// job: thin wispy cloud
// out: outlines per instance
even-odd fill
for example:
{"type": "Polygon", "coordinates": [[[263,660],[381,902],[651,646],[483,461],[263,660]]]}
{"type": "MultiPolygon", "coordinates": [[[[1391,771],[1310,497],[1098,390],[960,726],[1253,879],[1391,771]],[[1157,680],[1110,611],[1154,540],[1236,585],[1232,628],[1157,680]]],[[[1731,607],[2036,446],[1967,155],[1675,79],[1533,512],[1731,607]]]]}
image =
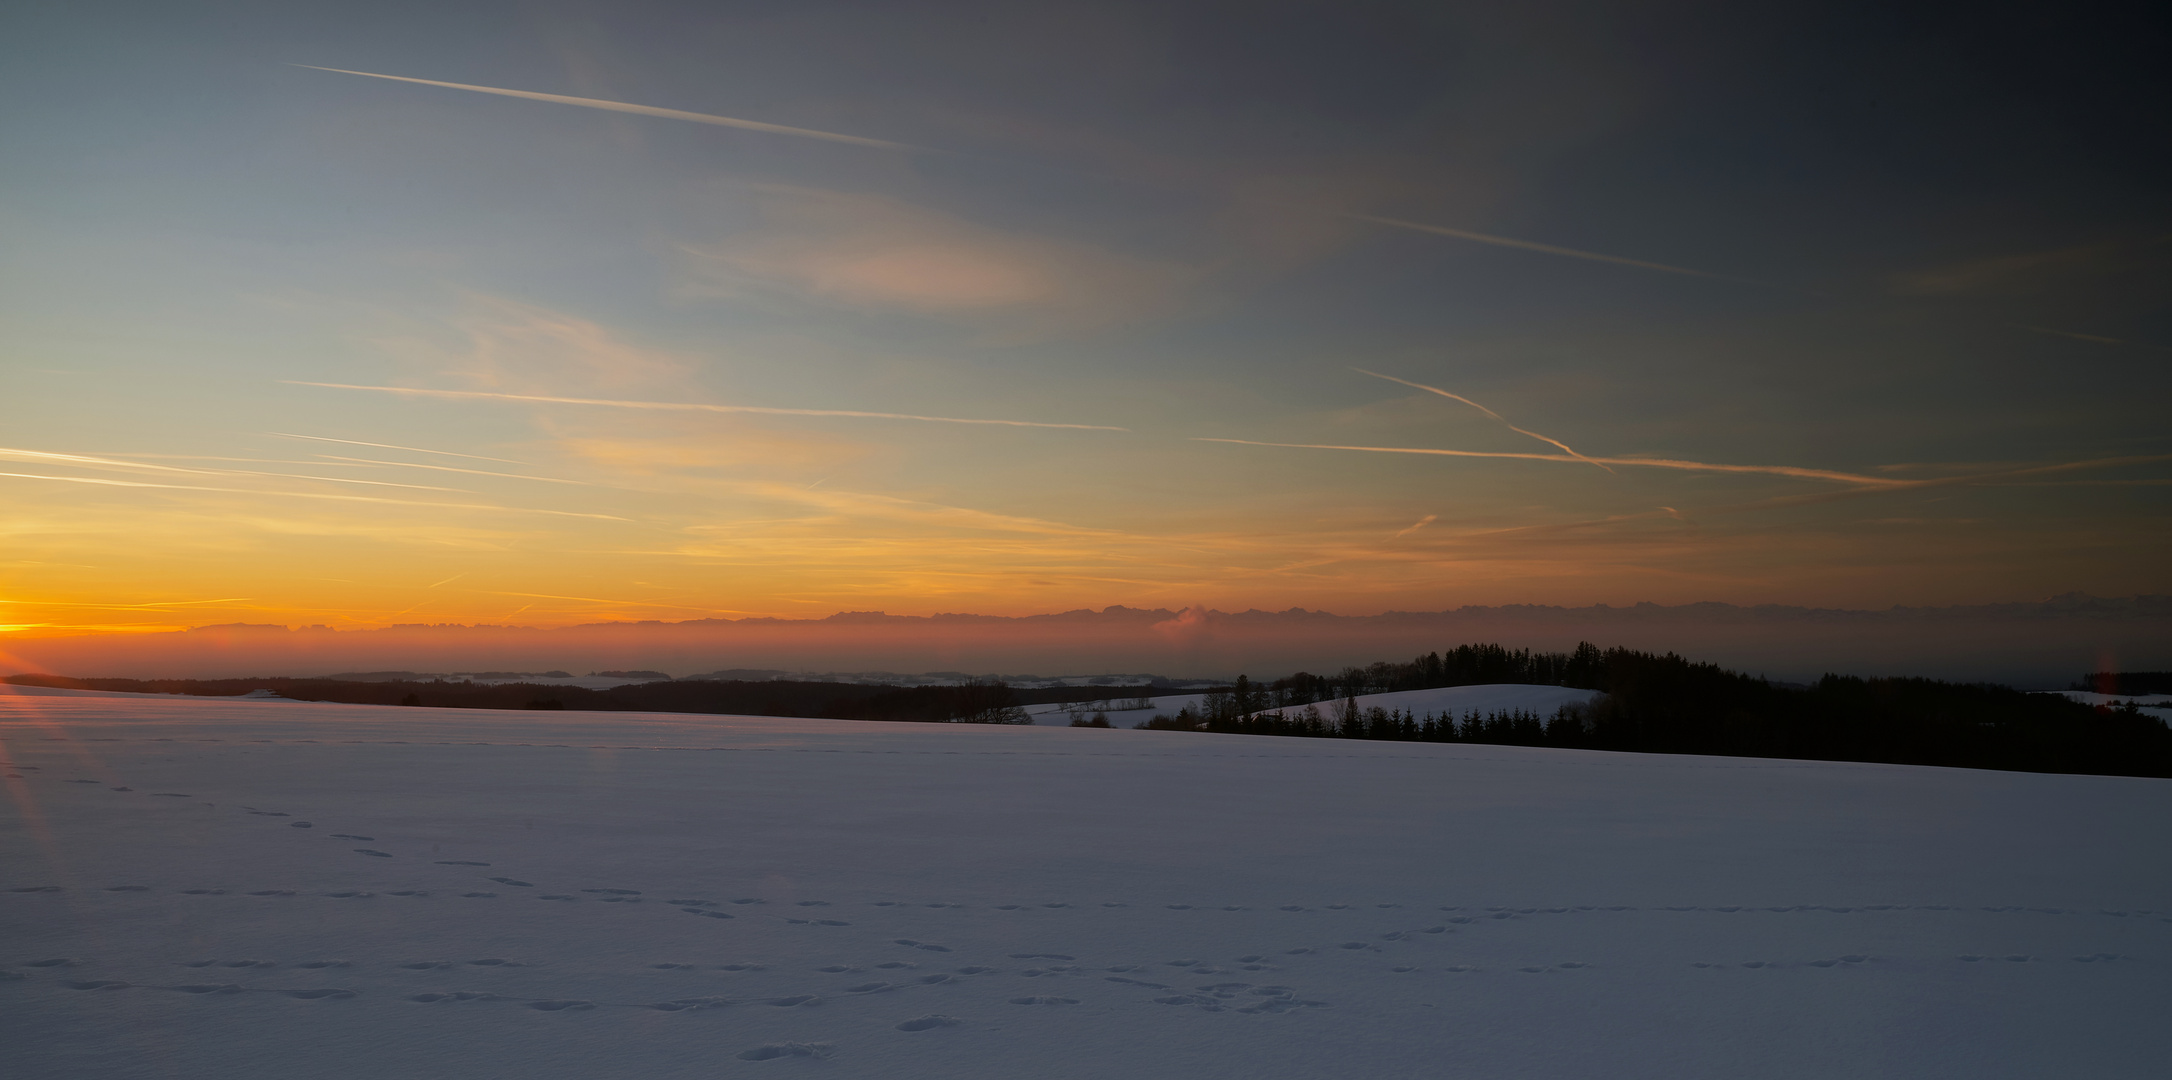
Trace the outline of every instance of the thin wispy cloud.
{"type": "Polygon", "coordinates": [[[1585,461],[1611,472],[1607,466],[1580,453],[1559,440],[1519,427],[1492,410],[1468,398],[1436,387],[1370,371],[1362,368],[1352,368],[1360,373],[1425,391],[1455,400],[1477,409],[1489,417],[1518,433],[1552,445],[1578,460],[1585,461]]]}
{"type": "Polygon", "coordinates": [[[288,64],[293,67],[530,100],[802,138],[916,153],[938,153],[934,149],[890,141],[696,112],[590,98],[482,86],[300,64],[288,64]]]}
{"type": "Polygon", "coordinates": [[[1438,519],[1438,515],[1428,514],[1413,524],[1395,533],[1392,538],[1399,539],[1414,533],[1430,524],[1438,519]]]}
{"type": "Polygon", "coordinates": [[[1193,437],[1192,441],[1271,447],[1472,458],[1546,461],[1627,466],[1701,472],[1763,474],[1855,484],[1866,487],[1893,488],[1915,486],[1915,482],[1843,472],[1786,466],[1740,465],[1642,457],[1612,457],[1590,458],[1579,455],[1473,451],[1444,449],[1321,444],[1299,444],[1223,438],[1193,437]]]}
{"type": "Polygon", "coordinates": [[[699,403],[642,401],[511,394],[494,392],[443,390],[285,380],[279,381],[286,384],[336,389],[378,392],[407,396],[473,400],[498,400],[536,403],[581,405],[646,410],[711,412],[718,413],[901,420],[907,421],[1037,428],[1126,432],[1131,429],[1114,426],[1002,419],[962,418],[866,411],[723,405],[699,403]]]}
{"type": "Polygon", "coordinates": [[[773,184],[747,185],[768,227],[714,242],[682,244],[688,294],[807,301],[862,311],[902,311],[1036,336],[1063,328],[1080,329],[1129,320],[1182,303],[1207,272],[1181,262],[1130,255],[1094,243],[984,225],[930,208],[882,196],[773,184]]]}
{"type": "Polygon", "coordinates": [[[502,463],[528,465],[532,463],[521,461],[416,447],[278,432],[266,432],[277,437],[386,449],[390,449],[502,463]]]}
{"type": "Polygon", "coordinates": [[[1096,528],[888,495],[832,489],[818,490],[780,483],[751,482],[732,485],[740,491],[844,514],[872,516],[928,524],[994,531],[1059,536],[1118,538],[1128,536],[1115,530],[1096,528]]]}

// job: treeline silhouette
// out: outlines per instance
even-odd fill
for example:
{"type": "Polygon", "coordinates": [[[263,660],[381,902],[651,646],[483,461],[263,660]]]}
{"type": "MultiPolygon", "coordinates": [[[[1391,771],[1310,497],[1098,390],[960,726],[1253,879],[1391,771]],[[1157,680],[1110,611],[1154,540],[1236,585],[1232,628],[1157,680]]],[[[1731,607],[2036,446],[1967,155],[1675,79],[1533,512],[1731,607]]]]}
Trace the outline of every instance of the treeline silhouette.
{"type": "MultiPolygon", "coordinates": [[[[1541,653],[1481,643],[1322,676],[1302,672],[1261,685],[1241,676],[1234,686],[1208,691],[1202,707],[1157,717],[1138,727],[1268,736],[1483,743],[1642,752],[1893,763],[2050,772],[2172,777],[2172,728],[2139,708],[2090,707],[2059,695],[1917,678],[1862,678],[1829,674],[1810,686],[1780,684],[1676,656],[1581,644],[1568,653],[1541,653]],[[1553,685],[1598,691],[1591,702],[1542,715],[1525,709],[1456,715],[1357,706],[1355,698],[1384,692],[1498,683],[1553,685]]],[[[1025,705],[1171,693],[1167,686],[1017,688],[992,679],[948,686],[905,687],[824,682],[691,680],[645,683],[600,690],[542,684],[265,678],[209,680],[76,679],[49,675],[17,675],[5,682],[80,689],[227,696],[267,689],[294,700],[464,708],[682,712],[895,721],[1021,723],[1025,705]]],[[[2099,673],[2085,681],[2127,695],[2152,692],[2169,673],[2099,673]]]]}
{"type": "Polygon", "coordinates": [[[2157,694],[2172,694],[2172,672],[2095,672],[2070,685],[2069,689],[2123,697],[2157,694]]]}
{"type": "Polygon", "coordinates": [[[1913,678],[1867,678],[1827,675],[1808,687],[1783,685],[1679,657],[1618,648],[1602,651],[1586,642],[1570,653],[1546,654],[1475,644],[1401,663],[1382,662],[1327,677],[1302,673],[1261,685],[1240,676],[1235,687],[1209,692],[1202,708],[1154,718],[1141,727],[1274,736],[1505,744],[1640,752],[1897,763],[2044,772],[2172,776],[2172,728],[2138,709],[2092,707],[2055,694],[2025,693],[2008,687],[1913,678]],[[1566,705],[1549,717],[1525,710],[1455,715],[1357,706],[1356,697],[1389,691],[1504,682],[1547,684],[1600,691],[1588,705],[1566,705]]]}
{"type": "Polygon", "coordinates": [[[428,680],[356,681],[300,678],[192,679],[81,679],[50,675],[16,675],[3,680],[15,684],[91,690],[232,697],[266,689],[293,700],[365,704],[487,709],[555,709],[601,711],[651,711],[922,722],[1027,723],[1024,705],[1048,702],[1091,701],[1115,694],[1144,695],[1170,691],[1147,686],[1014,688],[999,680],[976,680],[957,685],[906,687],[806,681],[726,681],[692,680],[633,684],[602,690],[547,684],[428,680]]]}

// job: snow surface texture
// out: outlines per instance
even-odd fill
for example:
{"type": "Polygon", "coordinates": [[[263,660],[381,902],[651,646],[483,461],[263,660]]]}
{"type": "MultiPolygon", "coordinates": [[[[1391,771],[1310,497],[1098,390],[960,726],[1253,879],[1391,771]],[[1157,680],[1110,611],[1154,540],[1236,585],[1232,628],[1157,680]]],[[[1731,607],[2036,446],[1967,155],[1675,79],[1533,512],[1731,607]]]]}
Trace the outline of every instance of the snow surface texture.
{"type": "Polygon", "coordinates": [[[1081,1077],[2156,1077],[2172,1050],[2165,958],[2172,947],[2172,782],[1904,767],[1114,730],[870,723],[657,714],[480,711],[56,694],[0,697],[7,800],[0,830],[0,1040],[11,1077],[1081,1077]]]}

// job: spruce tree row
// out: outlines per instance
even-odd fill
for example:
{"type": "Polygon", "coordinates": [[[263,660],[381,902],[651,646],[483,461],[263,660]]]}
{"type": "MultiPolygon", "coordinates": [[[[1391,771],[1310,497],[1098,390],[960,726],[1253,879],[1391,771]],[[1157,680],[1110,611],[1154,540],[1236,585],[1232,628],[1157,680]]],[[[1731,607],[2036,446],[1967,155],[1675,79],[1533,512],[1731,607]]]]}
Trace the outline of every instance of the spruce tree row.
{"type": "Polygon", "coordinates": [[[1382,662],[1327,678],[1301,673],[1263,685],[1241,675],[1234,686],[1209,692],[1201,706],[1157,717],[1137,727],[1252,735],[1432,742],[1467,742],[1665,753],[1856,761],[2116,775],[2172,776],[2172,728],[2138,708],[2089,706],[2055,694],[2024,693],[2008,687],[1910,678],[1861,678],[1828,674],[1810,687],[1789,687],[1685,658],[1581,644],[1570,653],[1535,653],[1492,645],[1468,645],[1401,664],[1382,662]],[[1483,683],[1556,685],[1598,691],[1588,703],[1565,705],[1548,717],[1525,709],[1456,716],[1358,705],[1367,694],[1483,683]]]}

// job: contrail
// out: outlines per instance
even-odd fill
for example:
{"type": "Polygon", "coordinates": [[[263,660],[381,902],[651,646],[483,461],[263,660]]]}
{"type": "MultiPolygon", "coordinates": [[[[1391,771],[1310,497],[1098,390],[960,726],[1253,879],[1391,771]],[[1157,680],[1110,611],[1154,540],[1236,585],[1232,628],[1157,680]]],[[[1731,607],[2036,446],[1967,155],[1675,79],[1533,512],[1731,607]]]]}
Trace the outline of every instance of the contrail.
{"type": "Polygon", "coordinates": [[[587,486],[585,482],[573,480],[461,468],[428,464],[353,458],[336,455],[316,455],[337,462],[380,466],[401,467],[495,477],[514,478],[546,482],[587,486]]]}
{"type": "Polygon", "coordinates": [[[775,134],[884,149],[920,153],[937,153],[933,149],[889,141],[694,112],[598,99],[481,86],[298,64],[288,64],[295,67],[532,100],[775,134]]]}
{"type": "Polygon", "coordinates": [[[697,403],[639,401],[508,394],[491,392],[441,390],[284,380],[278,381],[291,385],[382,392],[412,396],[481,400],[496,400],[601,406],[631,409],[902,420],[979,425],[1128,432],[1128,428],[1112,426],[996,419],[975,419],[863,411],[720,405],[697,403]]]}
{"type": "Polygon", "coordinates": [[[427,485],[418,485],[350,478],[278,473],[253,470],[216,469],[212,470],[184,468],[147,463],[123,461],[84,455],[34,451],[14,448],[0,448],[0,458],[14,457],[67,463],[95,467],[117,468],[211,476],[256,476],[274,478],[296,479],[462,493],[467,490],[427,485]]]}
{"type": "Polygon", "coordinates": [[[1579,453],[1561,441],[1517,426],[1492,410],[1468,398],[1438,388],[1359,368],[1352,368],[1360,373],[1426,391],[1458,401],[1477,409],[1516,432],[1555,446],[1571,456],[1612,472],[1606,465],[1579,453]]]}
{"type": "Polygon", "coordinates": [[[1917,482],[1832,471],[1783,466],[1731,465],[1656,458],[1596,458],[1551,454],[1318,444],[1295,444],[1236,439],[1196,437],[1190,440],[1267,447],[1296,448],[1478,458],[1549,461],[1647,467],[1704,472],[1769,474],[1804,479],[1827,480],[1880,488],[1899,488],[1917,486],[1917,482]]]}
{"type": "Polygon", "coordinates": [[[388,444],[277,432],[266,432],[273,436],[314,441],[425,453],[502,463],[528,465],[532,463],[520,461],[445,451],[388,444]]]}
{"type": "Polygon", "coordinates": [[[1437,520],[1437,515],[1428,514],[1413,524],[1393,535],[1392,539],[1397,539],[1419,530],[1437,520]]]}
{"type": "Polygon", "coordinates": [[[512,513],[523,513],[619,521],[632,520],[612,515],[478,504],[465,504],[394,499],[353,495],[339,495],[316,492],[269,491],[190,485],[163,484],[98,478],[0,472],[0,477],[7,477],[119,487],[213,492],[285,498],[301,498],[334,501],[362,502],[446,509],[468,509],[512,513]]]}
{"type": "Polygon", "coordinates": [[[217,598],[193,601],[150,602],[141,604],[104,604],[69,601],[37,601],[9,600],[0,602],[21,605],[84,607],[118,610],[131,610],[226,603],[247,602],[255,598],[217,598]]]}
{"type": "Polygon", "coordinates": [[[1719,280],[1730,280],[1761,284],[1741,278],[1653,262],[1574,249],[1387,217],[1346,212],[1338,216],[1380,225],[1494,245],[1688,276],[1719,280]]]}
{"type": "Polygon", "coordinates": [[[1983,484],[1995,484],[2016,479],[2055,473],[2159,463],[2172,460],[2172,455],[2138,455],[2004,469],[1946,477],[1901,482],[1877,489],[1855,489],[1775,498],[1756,502],[1709,508],[1714,512],[1750,511],[1820,503],[1885,492],[1983,484]]]}

